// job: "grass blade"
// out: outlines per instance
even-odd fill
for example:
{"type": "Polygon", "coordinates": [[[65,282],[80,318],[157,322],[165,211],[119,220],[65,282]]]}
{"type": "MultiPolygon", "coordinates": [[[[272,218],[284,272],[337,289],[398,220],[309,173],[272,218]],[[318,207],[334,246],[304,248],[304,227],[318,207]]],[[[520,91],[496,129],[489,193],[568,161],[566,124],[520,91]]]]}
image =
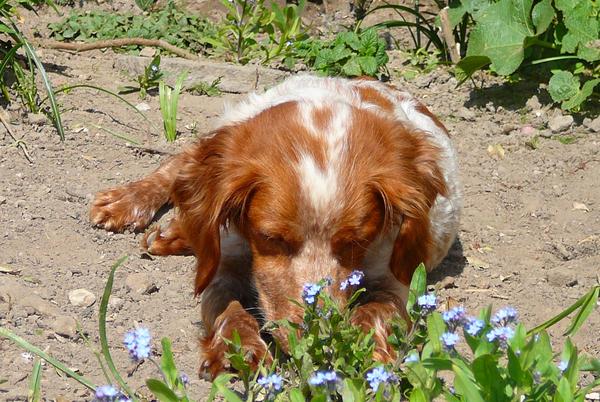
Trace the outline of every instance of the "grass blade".
{"type": "Polygon", "coordinates": [[[30,385],[28,397],[28,402],[39,402],[41,399],[41,361],[39,357],[37,357],[34,362],[34,364],[30,380],[30,385]]]}
{"type": "Polygon", "coordinates": [[[79,375],[70,369],[64,364],[25,340],[4,327],[0,327],[0,336],[9,339],[24,349],[38,356],[59,370],[91,390],[95,390],[97,386],[85,378],[79,375]]]}
{"type": "Polygon", "coordinates": [[[129,397],[133,398],[136,396],[121,376],[117,369],[111,356],[106,333],[106,316],[108,304],[112,289],[115,271],[129,256],[123,256],[113,265],[109,274],[103,295],[101,300],[99,314],[99,334],[102,354],[113,377],[123,390],[127,393],[129,397]]]}
{"type": "Polygon", "coordinates": [[[592,291],[588,293],[589,296],[585,298],[582,304],[581,308],[577,314],[573,319],[569,327],[563,335],[567,336],[571,336],[575,334],[584,323],[595,307],[597,303],[600,292],[600,286],[596,286],[592,291]]]}
{"type": "Polygon", "coordinates": [[[60,111],[56,100],[54,90],[44,67],[37,55],[34,48],[20,32],[18,32],[17,28],[13,23],[13,29],[17,31],[15,35],[24,48],[28,56],[34,63],[39,72],[46,90],[48,99],[49,99],[54,123],[61,140],[64,141],[65,137],[64,130],[62,123],[60,111]]]}
{"type": "MultiPolygon", "coordinates": [[[[75,84],[59,88],[55,92],[55,94],[72,91],[72,89],[83,88],[93,89],[107,94],[115,97],[124,103],[132,109],[138,114],[146,121],[147,121],[152,128],[157,132],[159,131],[158,127],[151,121],[139,110],[134,105],[118,94],[106,89],[96,86],[89,84],[75,84]]],[[[40,103],[40,105],[50,98],[46,97],[40,103]]]]}

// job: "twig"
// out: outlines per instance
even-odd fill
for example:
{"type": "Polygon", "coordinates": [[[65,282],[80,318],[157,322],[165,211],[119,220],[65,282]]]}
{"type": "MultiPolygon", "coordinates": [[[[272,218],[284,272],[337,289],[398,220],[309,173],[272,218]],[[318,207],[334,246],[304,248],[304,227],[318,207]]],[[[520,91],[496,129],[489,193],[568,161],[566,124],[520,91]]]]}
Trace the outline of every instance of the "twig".
{"type": "Polygon", "coordinates": [[[118,39],[104,40],[87,43],[70,43],[48,40],[42,41],[38,43],[40,46],[53,49],[68,50],[79,52],[107,48],[129,46],[137,46],[160,47],[178,56],[191,60],[198,60],[197,56],[185,50],[170,44],[164,40],[140,38],[120,38],[118,39]]]}
{"type": "Polygon", "coordinates": [[[442,33],[445,42],[448,47],[451,60],[453,64],[457,64],[460,60],[460,56],[457,45],[454,38],[448,15],[449,8],[445,6],[440,12],[440,18],[442,33]]]}
{"type": "Polygon", "coordinates": [[[2,115],[1,113],[0,116],[0,120],[4,126],[9,135],[15,143],[16,146],[20,148],[23,152],[25,157],[29,162],[29,163],[33,164],[33,161],[30,156],[28,152],[26,143],[25,142],[21,140],[16,138],[15,134],[12,131],[10,124],[6,121],[2,115]]]}
{"type": "Polygon", "coordinates": [[[125,147],[130,148],[139,151],[143,153],[154,154],[163,155],[167,155],[171,156],[174,155],[173,153],[168,151],[164,151],[159,149],[147,146],[140,146],[129,143],[127,143],[125,147]]]}

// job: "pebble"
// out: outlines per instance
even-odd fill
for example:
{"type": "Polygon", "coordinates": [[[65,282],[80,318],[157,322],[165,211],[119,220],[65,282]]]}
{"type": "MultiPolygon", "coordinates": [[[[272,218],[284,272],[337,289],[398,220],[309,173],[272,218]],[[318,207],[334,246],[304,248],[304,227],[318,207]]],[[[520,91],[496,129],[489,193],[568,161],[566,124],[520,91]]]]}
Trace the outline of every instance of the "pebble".
{"type": "Polygon", "coordinates": [[[596,401],[600,401],[600,392],[591,392],[593,393],[586,394],[585,397],[587,400],[596,401]]]}
{"type": "Polygon", "coordinates": [[[143,273],[135,273],[127,276],[125,280],[126,286],[132,291],[138,294],[150,293],[149,290],[152,289],[158,289],[156,286],[148,276],[147,274],[143,273]]]}
{"type": "Polygon", "coordinates": [[[534,95],[526,101],[526,105],[527,109],[531,111],[539,110],[543,107],[542,106],[537,96],[538,95],[534,95]]]}
{"type": "Polygon", "coordinates": [[[48,121],[47,117],[42,113],[29,113],[27,116],[29,122],[34,125],[45,125],[48,121]]]}
{"type": "Polygon", "coordinates": [[[600,116],[594,119],[586,118],[583,121],[583,125],[590,130],[597,133],[600,133],[600,116]]]}
{"type": "Polygon", "coordinates": [[[526,125],[522,127],[521,128],[521,134],[531,136],[531,135],[535,135],[537,132],[537,130],[533,127],[530,125],[526,125]]]}
{"type": "Polygon", "coordinates": [[[555,133],[564,131],[572,125],[574,120],[572,116],[568,115],[563,116],[555,116],[550,119],[548,123],[548,127],[555,133]]]}
{"type": "Polygon", "coordinates": [[[151,108],[148,103],[144,102],[141,102],[135,106],[137,110],[138,110],[141,112],[145,112],[151,110],[151,108]]]}
{"type": "Polygon", "coordinates": [[[73,339],[77,337],[77,323],[75,319],[71,317],[67,316],[58,316],[50,325],[52,329],[56,334],[69,338],[73,339]]]}
{"type": "Polygon", "coordinates": [[[154,57],[156,51],[154,48],[150,47],[145,47],[140,51],[139,55],[143,57],[154,57]]]}
{"type": "Polygon", "coordinates": [[[96,300],[96,296],[93,293],[86,289],[80,288],[82,289],[76,289],[69,292],[68,296],[69,300],[74,306],[83,307],[88,307],[94,304],[96,300]]]}
{"type": "Polygon", "coordinates": [[[0,196],[0,205],[2,205],[6,203],[7,199],[6,197],[2,196],[0,196]]]}
{"type": "Polygon", "coordinates": [[[463,107],[457,112],[457,116],[467,121],[474,121],[476,116],[475,112],[465,107],[463,107]]]}

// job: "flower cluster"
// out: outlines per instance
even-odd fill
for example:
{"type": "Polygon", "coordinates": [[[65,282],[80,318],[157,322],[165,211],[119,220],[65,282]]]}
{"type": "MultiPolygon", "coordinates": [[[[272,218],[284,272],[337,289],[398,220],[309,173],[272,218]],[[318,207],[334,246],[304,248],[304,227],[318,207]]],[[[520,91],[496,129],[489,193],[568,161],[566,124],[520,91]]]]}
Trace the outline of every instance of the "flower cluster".
{"type": "Polygon", "coordinates": [[[131,399],[128,398],[122,393],[117,389],[111,385],[104,385],[96,388],[94,402],[131,402],[131,399]]]}
{"type": "Polygon", "coordinates": [[[515,332],[514,330],[510,325],[517,322],[518,315],[516,310],[511,307],[505,307],[505,308],[498,310],[491,320],[494,326],[486,335],[487,341],[497,343],[501,349],[506,349],[509,340],[514,336],[515,332]]]}
{"type": "Polygon", "coordinates": [[[437,307],[437,299],[434,293],[428,293],[417,298],[417,304],[422,314],[425,315],[430,313],[434,311],[437,307]]]}
{"type": "Polygon", "coordinates": [[[267,393],[267,399],[272,399],[275,395],[281,391],[283,384],[283,379],[280,375],[274,374],[270,374],[272,375],[264,376],[258,378],[257,383],[262,386],[262,387],[267,393]]]}
{"type": "Polygon", "coordinates": [[[442,313],[442,317],[451,332],[455,331],[459,326],[463,326],[467,321],[466,311],[463,306],[459,306],[451,309],[442,313]]]}
{"type": "Polygon", "coordinates": [[[313,305],[315,302],[317,297],[323,288],[323,286],[319,284],[309,283],[308,283],[304,285],[303,290],[302,297],[305,303],[309,305],[313,305]]]}
{"type": "Polygon", "coordinates": [[[335,390],[336,387],[339,382],[338,376],[336,372],[332,370],[327,371],[317,371],[310,377],[308,381],[309,385],[316,387],[323,387],[331,391],[335,390]]]}
{"type": "Polygon", "coordinates": [[[392,384],[398,382],[398,378],[393,372],[387,371],[383,366],[379,366],[369,371],[366,375],[366,379],[371,389],[376,392],[379,388],[380,385],[392,384]]]}
{"type": "Polygon", "coordinates": [[[406,357],[404,359],[404,363],[415,363],[419,361],[419,357],[418,353],[414,352],[407,354],[406,357]]]}
{"type": "Polygon", "coordinates": [[[340,285],[340,290],[345,290],[350,286],[359,286],[362,281],[364,277],[364,273],[362,271],[356,270],[349,275],[347,279],[343,281],[340,285]]]}
{"type": "Polygon", "coordinates": [[[477,336],[482,330],[485,326],[485,322],[483,320],[474,318],[472,317],[468,317],[464,326],[464,328],[465,332],[472,336],[477,336]]]}
{"type": "Polygon", "coordinates": [[[150,344],[151,338],[149,330],[147,328],[139,327],[138,328],[128,331],[125,335],[123,343],[127,349],[132,360],[136,362],[140,361],[149,357],[150,355],[151,348],[150,344]]]}
{"type": "Polygon", "coordinates": [[[459,335],[453,332],[445,332],[441,335],[440,340],[441,340],[443,345],[446,350],[450,351],[454,350],[456,344],[458,343],[459,339],[459,335]]]}

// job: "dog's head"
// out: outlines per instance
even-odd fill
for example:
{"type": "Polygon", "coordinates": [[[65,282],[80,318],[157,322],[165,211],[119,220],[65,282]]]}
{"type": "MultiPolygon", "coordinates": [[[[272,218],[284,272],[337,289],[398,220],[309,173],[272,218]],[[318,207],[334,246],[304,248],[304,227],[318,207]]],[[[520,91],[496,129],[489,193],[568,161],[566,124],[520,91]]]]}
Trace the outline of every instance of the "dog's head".
{"type": "MultiPolygon", "coordinates": [[[[367,277],[381,275],[381,270],[391,271],[398,280],[407,284],[414,269],[421,262],[427,262],[430,238],[428,213],[437,195],[445,193],[445,183],[438,165],[439,150],[425,139],[424,134],[372,111],[358,109],[344,103],[320,104],[289,102],[274,106],[243,122],[221,128],[189,151],[175,186],[174,201],[180,211],[183,226],[197,258],[196,292],[201,293],[215,275],[220,259],[220,229],[224,226],[235,227],[247,240],[252,251],[254,284],[266,319],[274,320],[296,316],[297,310],[289,298],[299,299],[304,285],[328,277],[339,283],[355,269],[363,270],[367,277]],[[381,249],[382,240],[392,232],[393,237],[386,251],[381,249]],[[373,266],[364,265],[367,259],[386,259],[373,266]]],[[[349,296],[332,285],[333,296],[342,300],[349,296]]]]}

